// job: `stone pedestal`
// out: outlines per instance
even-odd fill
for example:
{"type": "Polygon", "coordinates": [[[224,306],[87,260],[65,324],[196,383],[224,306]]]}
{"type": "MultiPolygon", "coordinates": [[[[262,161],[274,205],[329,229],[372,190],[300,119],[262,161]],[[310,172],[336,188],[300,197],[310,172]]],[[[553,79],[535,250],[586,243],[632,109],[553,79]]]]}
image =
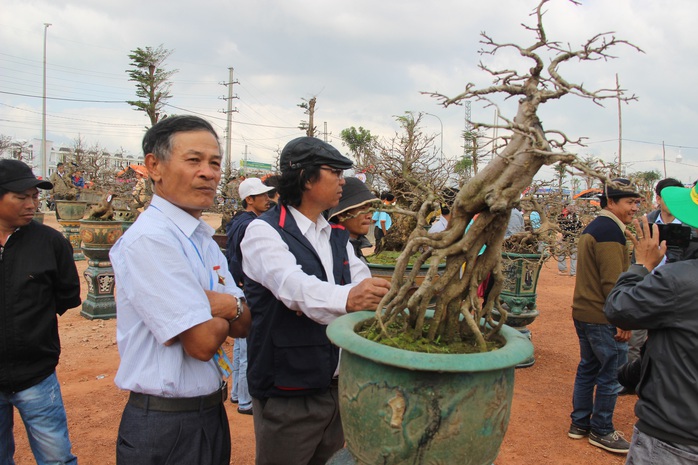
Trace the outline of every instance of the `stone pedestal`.
{"type": "Polygon", "coordinates": [[[88,258],[88,268],[83,273],[88,285],[88,293],[82,308],[81,315],[89,319],[108,319],[116,317],[116,305],[114,297],[115,281],[114,272],[109,259],[109,252],[112,246],[123,233],[121,221],[81,220],[79,224],[84,253],[88,258]]]}
{"type": "Polygon", "coordinates": [[[114,272],[110,261],[106,260],[103,261],[88,259],[88,267],[83,274],[88,286],[88,291],[87,296],[82,306],[81,315],[89,319],[110,319],[116,317],[116,304],[114,298],[114,293],[115,283],[114,272]]]}
{"type": "Polygon", "coordinates": [[[81,246],[80,225],[79,220],[69,220],[59,219],[58,221],[62,227],[62,233],[71,244],[73,249],[73,260],[78,261],[85,260],[85,256],[82,252],[81,246]]]}

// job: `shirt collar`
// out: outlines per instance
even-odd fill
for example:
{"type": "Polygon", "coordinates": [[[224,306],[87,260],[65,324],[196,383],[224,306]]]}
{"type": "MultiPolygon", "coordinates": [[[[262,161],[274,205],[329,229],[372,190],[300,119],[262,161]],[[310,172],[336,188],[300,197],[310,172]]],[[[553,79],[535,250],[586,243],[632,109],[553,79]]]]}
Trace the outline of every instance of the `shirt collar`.
{"type": "Polygon", "coordinates": [[[151,205],[164,214],[189,238],[193,235],[197,228],[201,227],[208,236],[212,236],[215,230],[202,219],[198,219],[158,195],[154,194],[151,201],[151,205]]]}
{"type": "Polygon", "coordinates": [[[626,229],[626,225],[614,214],[609,210],[605,209],[602,209],[598,214],[598,216],[603,216],[607,217],[611,219],[618,225],[621,230],[621,231],[624,235],[626,229]]]}
{"type": "Polygon", "coordinates": [[[292,214],[295,221],[299,229],[304,236],[307,236],[307,234],[312,228],[315,235],[315,231],[320,231],[326,228],[331,229],[330,225],[325,218],[320,214],[315,222],[312,221],[295,208],[291,206],[287,206],[288,210],[292,214]]]}

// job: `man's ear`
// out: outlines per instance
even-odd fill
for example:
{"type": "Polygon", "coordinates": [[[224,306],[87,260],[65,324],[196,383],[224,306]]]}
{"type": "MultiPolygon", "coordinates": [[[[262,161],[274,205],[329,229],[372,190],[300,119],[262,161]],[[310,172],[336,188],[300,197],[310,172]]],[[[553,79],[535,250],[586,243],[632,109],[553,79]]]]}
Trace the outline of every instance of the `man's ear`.
{"type": "Polygon", "coordinates": [[[153,153],[150,153],[145,156],[144,162],[147,169],[150,177],[154,183],[159,181],[161,178],[160,168],[162,163],[153,153]]]}

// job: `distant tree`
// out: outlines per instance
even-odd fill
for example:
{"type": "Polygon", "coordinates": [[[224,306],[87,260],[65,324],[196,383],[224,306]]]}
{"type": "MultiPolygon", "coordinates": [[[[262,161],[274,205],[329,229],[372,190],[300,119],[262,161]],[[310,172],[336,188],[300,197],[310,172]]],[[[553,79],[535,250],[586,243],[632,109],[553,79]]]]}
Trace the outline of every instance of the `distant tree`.
{"type": "Polygon", "coordinates": [[[646,205],[651,205],[654,194],[653,190],[654,184],[662,178],[662,176],[660,172],[656,170],[646,171],[636,172],[629,174],[629,178],[638,188],[647,202],[646,205]]]}
{"type": "Polygon", "coordinates": [[[562,192],[564,181],[567,175],[567,166],[563,163],[558,163],[553,166],[555,173],[555,178],[557,182],[558,192],[562,192]]]}
{"type": "Polygon", "coordinates": [[[375,157],[377,138],[373,136],[370,131],[361,127],[358,128],[352,127],[341,130],[340,137],[344,143],[349,149],[356,162],[356,170],[363,170],[369,169],[375,165],[375,157]]]}
{"type": "Polygon", "coordinates": [[[472,175],[474,163],[473,162],[473,157],[468,154],[464,154],[461,159],[456,162],[454,169],[455,173],[464,181],[468,180],[472,175]]]}
{"type": "Polygon", "coordinates": [[[472,175],[478,174],[480,161],[484,159],[487,153],[483,152],[481,141],[484,135],[482,131],[475,129],[471,129],[462,132],[465,144],[465,156],[469,157],[471,161],[472,171],[472,175]]]}
{"type": "Polygon", "coordinates": [[[9,136],[7,136],[0,134],[0,154],[4,153],[12,144],[12,138],[9,136]]]}
{"type": "Polygon", "coordinates": [[[170,91],[172,83],[169,78],[179,70],[164,70],[164,61],[172,54],[172,50],[165,49],[161,43],[157,48],[145,47],[145,49],[137,48],[128,55],[134,68],[127,70],[130,80],[136,83],[136,94],[141,100],[126,102],[130,105],[134,106],[136,110],[145,112],[148,116],[152,125],[156,124],[161,117],[166,117],[161,112],[167,101],[171,96],[170,91]]]}

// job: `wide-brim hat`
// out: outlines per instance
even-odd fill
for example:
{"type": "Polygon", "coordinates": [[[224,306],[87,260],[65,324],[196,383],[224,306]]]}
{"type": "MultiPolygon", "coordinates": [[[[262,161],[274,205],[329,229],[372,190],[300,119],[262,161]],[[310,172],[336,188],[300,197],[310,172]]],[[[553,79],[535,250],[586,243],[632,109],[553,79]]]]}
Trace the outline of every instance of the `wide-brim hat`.
{"type": "Polygon", "coordinates": [[[337,206],[329,210],[328,217],[330,219],[357,207],[376,202],[377,203],[381,202],[378,198],[374,196],[363,182],[357,178],[349,177],[345,179],[346,183],[343,187],[342,195],[337,206]]]}
{"type": "Polygon", "coordinates": [[[631,182],[631,181],[625,178],[617,178],[612,180],[612,182],[621,187],[614,187],[609,183],[604,184],[603,192],[598,196],[601,197],[617,199],[627,197],[641,197],[635,186],[631,182]]]}
{"type": "Polygon", "coordinates": [[[280,168],[282,172],[305,168],[311,166],[327,165],[333,168],[346,170],[352,167],[353,163],[350,159],[342,155],[336,148],[320,139],[312,137],[299,137],[288,142],[280,154],[280,168]]]}
{"type": "Polygon", "coordinates": [[[661,196],[666,206],[673,216],[677,218],[683,223],[698,229],[698,186],[694,186],[690,188],[675,187],[671,186],[664,188],[661,192],[661,196]]]}
{"type": "Polygon", "coordinates": [[[238,192],[241,199],[244,199],[249,196],[253,196],[258,195],[269,192],[275,188],[266,185],[258,178],[248,178],[241,182],[238,188],[238,192]]]}
{"type": "Polygon", "coordinates": [[[28,165],[21,161],[8,159],[2,159],[0,162],[0,187],[8,191],[18,193],[34,187],[48,190],[53,188],[53,184],[48,181],[36,178],[31,169],[28,165]]]}

